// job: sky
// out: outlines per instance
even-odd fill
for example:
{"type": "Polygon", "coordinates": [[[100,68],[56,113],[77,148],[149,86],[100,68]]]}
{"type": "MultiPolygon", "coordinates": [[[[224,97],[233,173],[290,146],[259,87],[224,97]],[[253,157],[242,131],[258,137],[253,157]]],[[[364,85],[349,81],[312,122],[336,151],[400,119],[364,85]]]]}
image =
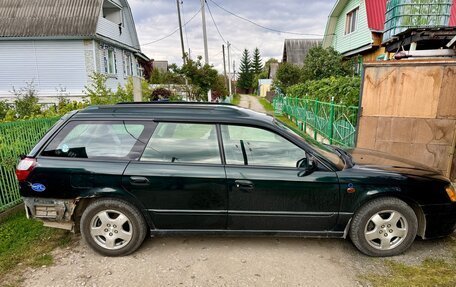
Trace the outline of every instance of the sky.
{"type": "MultiPolygon", "coordinates": [[[[273,1],[263,0],[207,0],[206,9],[206,18],[209,58],[209,62],[219,71],[223,71],[223,63],[222,44],[226,41],[231,42],[231,62],[235,62],[237,71],[242,51],[246,48],[251,52],[258,46],[264,63],[269,57],[281,60],[282,56],[284,39],[309,38],[321,38],[324,33],[327,18],[336,0],[277,0],[273,1]],[[284,33],[268,30],[236,17],[223,10],[217,4],[230,12],[268,28],[298,34],[284,33]],[[220,32],[218,34],[214,21],[220,32]]],[[[168,37],[163,39],[178,28],[177,4],[175,0],[129,0],[136,26],[142,52],[152,59],[157,60],[167,60],[170,64],[174,63],[182,65],[182,56],[179,31],[168,37]]],[[[204,51],[201,9],[201,0],[179,0],[182,2],[181,9],[183,23],[189,22],[184,26],[184,44],[186,52],[190,51],[190,58],[194,59],[199,55],[204,56],[204,51]]]]}

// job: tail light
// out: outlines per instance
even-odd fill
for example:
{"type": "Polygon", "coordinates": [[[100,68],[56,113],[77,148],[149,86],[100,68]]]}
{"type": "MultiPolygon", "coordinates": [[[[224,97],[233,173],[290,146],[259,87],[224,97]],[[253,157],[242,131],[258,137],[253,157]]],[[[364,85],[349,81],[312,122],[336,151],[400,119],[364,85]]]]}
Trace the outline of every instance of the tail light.
{"type": "Polygon", "coordinates": [[[32,158],[23,158],[18,164],[16,170],[16,175],[17,179],[21,182],[26,180],[29,175],[36,165],[37,163],[36,159],[32,158]]]}

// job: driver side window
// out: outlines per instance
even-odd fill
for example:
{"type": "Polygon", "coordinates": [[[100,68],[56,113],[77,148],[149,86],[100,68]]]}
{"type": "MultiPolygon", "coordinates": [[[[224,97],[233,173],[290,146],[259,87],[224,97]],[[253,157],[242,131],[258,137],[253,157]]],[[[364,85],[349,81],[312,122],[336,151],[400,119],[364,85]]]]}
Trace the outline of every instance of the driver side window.
{"type": "Polygon", "coordinates": [[[243,126],[222,125],[221,128],[226,161],[227,164],[240,165],[265,166],[284,167],[295,167],[298,161],[306,157],[305,151],[298,147],[281,136],[272,132],[259,128],[243,126]]]}

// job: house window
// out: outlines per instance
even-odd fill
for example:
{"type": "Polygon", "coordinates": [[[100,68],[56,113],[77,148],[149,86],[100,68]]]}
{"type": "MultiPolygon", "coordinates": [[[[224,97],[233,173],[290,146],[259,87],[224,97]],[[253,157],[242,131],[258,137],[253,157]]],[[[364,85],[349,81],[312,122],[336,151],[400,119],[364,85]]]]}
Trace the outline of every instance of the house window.
{"type": "Polygon", "coordinates": [[[133,76],[133,63],[132,54],[128,52],[124,52],[124,70],[125,76],[133,76]]]}
{"type": "Polygon", "coordinates": [[[122,12],[121,7],[109,0],[104,0],[103,3],[103,18],[104,18],[119,25],[123,25],[122,12]]]}
{"type": "Polygon", "coordinates": [[[358,21],[359,7],[356,8],[348,13],[346,19],[345,30],[345,34],[349,34],[355,31],[356,31],[356,29],[358,21]]]}
{"type": "Polygon", "coordinates": [[[113,74],[111,75],[117,74],[117,69],[116,56],[115,49],[111,47],[108,47],[103,49],[103,56],[104,68],[104,72],[107,74],[113,74]]]}

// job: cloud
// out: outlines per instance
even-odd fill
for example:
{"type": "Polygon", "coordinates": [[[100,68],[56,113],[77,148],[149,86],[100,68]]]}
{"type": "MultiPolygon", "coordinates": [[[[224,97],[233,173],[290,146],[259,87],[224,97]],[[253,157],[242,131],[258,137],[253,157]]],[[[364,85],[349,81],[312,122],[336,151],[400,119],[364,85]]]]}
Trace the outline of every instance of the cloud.
{"type": "MultiPolygon", "coordinates": [[[[260,50],[264,61],[272,57],[281,60],[284,38],[318,38],[309,34],[305,36],[279,33],[261,28],[233,16],[216,6],[214,2],[228,10],[263,26],[278,30],[302,33],[323,35],[328,15],[334,4],[334,0],[324,0],[320,1],[302,0],[274,1],[256,0],[207,0],[207,4],[224,39],[232,43],[232,60],[238,65],[242,51],[245,48],[251,51],[257,46],[260,50]]],[[[172,33],[178,26],[178,22],[176,0],[129,0],[135,21],[142,51],[149,57],[156,60],[167,60],[171,63],[182,64],[182,58],[179,31],[165,39],[149,44],[172,33]]],[[[202,31],[202,23],[199,0],[183,0],[181,13],[184,22],[188,21],[192,16],[198,13],[184,28],[184,43],[186,51],[190,50],[191,57],[195,58],[199,55],[204,55],[202,31]]],[[[209,62],[220,71],[223,71],[222,40],[216,29],[207,7],[206,8],[206,19],[208,40],[209,62]]]]}

